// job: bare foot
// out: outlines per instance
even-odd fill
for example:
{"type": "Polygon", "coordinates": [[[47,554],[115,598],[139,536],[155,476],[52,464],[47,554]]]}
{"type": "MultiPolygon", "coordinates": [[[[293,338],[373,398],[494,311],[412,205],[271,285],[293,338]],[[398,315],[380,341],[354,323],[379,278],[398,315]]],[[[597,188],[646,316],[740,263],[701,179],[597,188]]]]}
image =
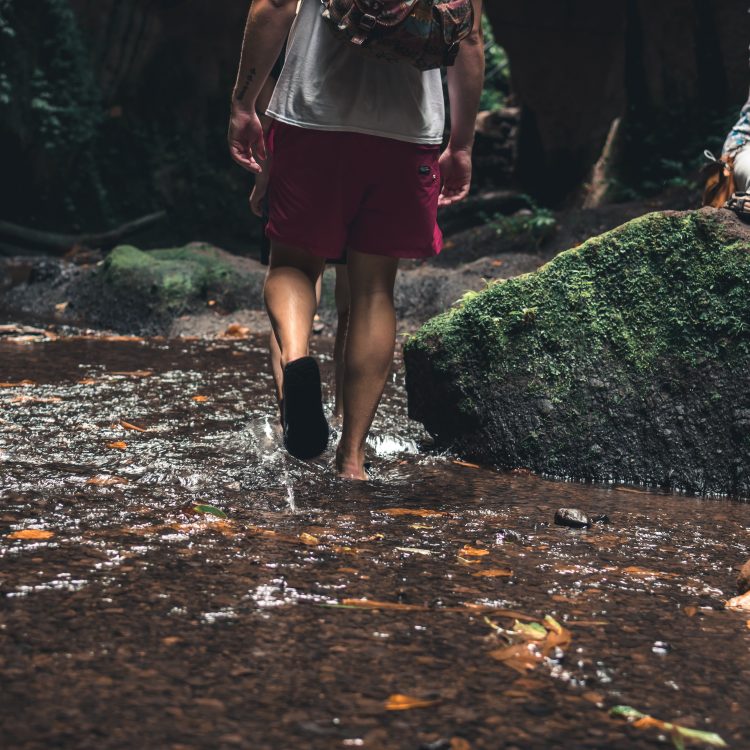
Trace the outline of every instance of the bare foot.
{"type": "Polygon", "coordinates": [[[337,477],[341,479],[360,481],[365,481],[369,479],[368,475],[364,467],[364,455],[353,457],[346,457],[339,448],[336,453],[336,467],[337,477]]]}

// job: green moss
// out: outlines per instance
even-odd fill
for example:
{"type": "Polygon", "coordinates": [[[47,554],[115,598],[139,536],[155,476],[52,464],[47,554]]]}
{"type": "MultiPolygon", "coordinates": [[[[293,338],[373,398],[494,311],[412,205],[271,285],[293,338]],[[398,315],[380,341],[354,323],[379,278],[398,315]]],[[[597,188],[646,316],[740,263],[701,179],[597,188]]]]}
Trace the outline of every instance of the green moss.
{"type": "Polygon", "coordinates": [[[481,356],[488,376],[502,378],[507,373],[525,371],[531,379],[555,385],[558,398],[564,398],[584,362],[589,362],[606,352],[620,359],[624,366],[645,374],[666,353],[691,365],[708,358],[737,364],[750,354],[750,255],[744,245],[725,244],[720,231],[701,215],[650,214],[560,255],[536,273],[490,285],[485,291],[465,299],[459,307],[427,323],[406,345],[434,350],[436,338],[440,343],[440,369],[448,371],[469,357],[481,356]]]}

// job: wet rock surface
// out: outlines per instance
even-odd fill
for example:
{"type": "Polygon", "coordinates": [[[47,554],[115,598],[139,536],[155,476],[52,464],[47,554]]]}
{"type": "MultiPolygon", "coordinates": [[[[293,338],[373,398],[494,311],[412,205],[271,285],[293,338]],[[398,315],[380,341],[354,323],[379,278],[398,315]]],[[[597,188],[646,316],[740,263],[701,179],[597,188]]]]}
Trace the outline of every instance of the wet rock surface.
{"type": "MultiPolygon", "coordinates": [[[[368,449],[375,479],[361,486],[332,480],[331,453],[305,466],[282,453],[263,340],[195,341],[90,336],[52,340],[28,333],[0,340],[0,743],[9,748],[307,748],[325,750],[338,747],[563,750],[574,748],[648,750],[659,734],[609,717],[610,707],[624,703],[664,719],[718,732],[730,746],[741,748],[750,730],[750,638],[746,612],[722,609],[735,586],[736,568],[750,556],[750,506],[725,500],[702,501],[622,487],[554,483],[529,474],[480,468],[419,448],[427,436],[407,418],[401,366],[386,392],[368,449]],[[546,615],[558,622],[571,643],[518,662],[508,652],[506,632],[537,637],[546,615]],[[559,507],[612,515],[613,523],[576,534],[549,522],[559,507]]],[[[332,375],[331,339],[317,339],[317,349],[327,383],[332,375]]]]}
{"type": "Polygon", "coordinates": [[[422,422],[439,443],[477,461],[508,467],[521,466],[555,476],[627,481],[699,492],[750,496],[750,435],[744,415],[750,406],[750,230],[727,211],[704,209],[698,212],[666,212],[642,217],[559,256],[537,273],[491,286],[424,326],[404,347],[411,415],[422,422]]]}

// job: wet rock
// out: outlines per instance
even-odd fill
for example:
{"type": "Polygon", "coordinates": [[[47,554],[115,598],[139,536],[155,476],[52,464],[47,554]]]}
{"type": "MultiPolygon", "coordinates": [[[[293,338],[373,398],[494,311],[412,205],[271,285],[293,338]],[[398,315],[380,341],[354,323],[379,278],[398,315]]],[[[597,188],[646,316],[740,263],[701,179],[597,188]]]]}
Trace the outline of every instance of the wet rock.
{"type": "Polygon", "coordinates": [[[750,230],[727,211],[704,209],[694,212],[665,212],[646,215],[561,254],[537,272],[492,285],[427,323],[404,345],[410,416],[424,423],[439,448],[448,448],[471,460],[506,468],[525,467],[550,475],[651,485],[697,492],[750,496],[750,449],[743,415],[750,406],[750,338],[742,322],[750,319],[750,230]]]}
{"type": "Polygon", "coordinates": [[[555,514],[554,520],[555,524],[578,529],[591,527],[592,521],[587,514],[577,509],[567,508],[560,508],[555,514]]]}
{"type": "Polygon", "coordinates": [[[739,594],[744,594],[750,591],[750,560],[748,560],[741,568],[737,578],[737,589],[739,594]]]}

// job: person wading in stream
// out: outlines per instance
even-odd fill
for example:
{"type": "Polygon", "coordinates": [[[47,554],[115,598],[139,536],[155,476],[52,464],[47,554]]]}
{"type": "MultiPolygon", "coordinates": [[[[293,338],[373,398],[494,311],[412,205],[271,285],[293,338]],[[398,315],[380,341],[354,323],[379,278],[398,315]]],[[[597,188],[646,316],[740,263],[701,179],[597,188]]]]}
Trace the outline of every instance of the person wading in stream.
{"type": "Polygon", "coordinates": [[[317,304],[315,287],[328,259],[345,257],[350,294],[349,320],[344,353],[343,428],[336,454],[337,474],[344,478],[365,479],[365,442],[392,364],[396,329],[393,293],[399,258],[429,258],[440,252],[443,240],[436,221],[437,209],[464,199],[469,192],[474,128],[484,78],[484,48],[481,30],[481,0],[310,0],[253,0],[250,6],[232,104],[228,139],[233,159],[251,172],[261,174],[269,151],[273,166],[268,182],[271,258],[264,291],[266,306],[281,354],[281,408],[285,447],[302,460],[318,456],[326,449],[330,431],[323,412],[318,365],[309,354],[309,339],[317,304]],[[266,141],[257,110],[259,95],[288,35],[286,59],[266,112],[273,121],[266,141]],[[447,74],[451,116],[450,139],[441,154],[445,121],[440,62],[452,63],[447,74]],[[380,23],[384,17],[407,17],[386,35],[380,23]],[[435,32],[415,53],[410,44],[424,29],[435,32]],[[343,8],[350,12],[342,19],[335,14],[343,8]],[[440,60],[427,59],[433,50],[440,60]]]}

